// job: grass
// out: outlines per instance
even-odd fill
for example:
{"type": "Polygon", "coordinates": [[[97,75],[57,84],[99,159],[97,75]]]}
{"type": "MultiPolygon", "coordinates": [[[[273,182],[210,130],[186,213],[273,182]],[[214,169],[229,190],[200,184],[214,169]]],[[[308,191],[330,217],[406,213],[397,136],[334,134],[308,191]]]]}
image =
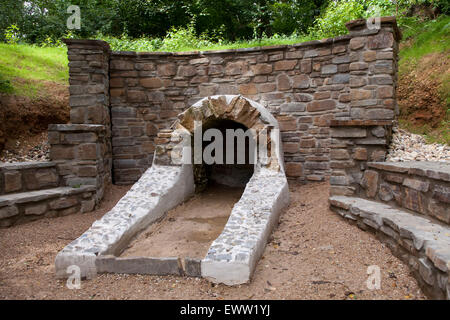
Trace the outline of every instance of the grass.
{"type": "Polygon", "coordinates": [[[5,92],[32,97],[36,95],[42,87],[41,81],[49,81],[64,84],[68,82],[68,68],[67,49],[55,47],[40,47],[21,44],[6,44],[0,43],[0,84],[3,83],[7,85],[0,85],[0,92],[5,92]]]}
{"type": "Polygon", "coordinates": [[[403,42],[406,43],[400,52],[400,57],[402,60],[402,66],[406,67],[410,64],[415,64],[424,56],[431,53],[440,52],[445,52],[450,50],[450,16],[442,15],[435,20],[419,23],[416,20],[412,19],[407,23],[404,24],[403,33],[403,42]]]}

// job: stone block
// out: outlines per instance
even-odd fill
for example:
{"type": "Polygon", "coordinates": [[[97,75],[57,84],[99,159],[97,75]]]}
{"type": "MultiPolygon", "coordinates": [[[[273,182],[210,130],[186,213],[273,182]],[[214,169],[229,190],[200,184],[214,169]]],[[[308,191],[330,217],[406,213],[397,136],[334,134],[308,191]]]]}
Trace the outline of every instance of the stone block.
{"type": "Polygon", "coordinates": [[[366,196],[370,198],[374,198],[377,194],[379,174],[375,171],[371,170],[366,170],[364,173],[363,178],[361,182],[361,184],[366,190],[366,196]]]}
{"type": "Polygon", "coordinates": [[[0,219],[10,218],[19,214],[19,210],[18,210],[17,206],[7,206],[3,207],[0,207],[0,219]]]}
{"type": "Polygon", "coordinates": [[[82,201],[81,204],[81,213],[85,213],[93,211],[95,207],[95,199],[91,199],[91,200],[82,201]]]}
{"type": "Polygon", "coordinates": [[[145,88],[159,88],[163,86],[163,82],[160,78],[156,77],[152,78],[141,78],[140,81],[141,86],[142,86],[145,88]]]}
{"type": "Polygon", "coordinates": [[[350,159],[350,157],[349,152],[345,149],[333,149],[330,151],[330,155],[331,159],[336,160],[345,160],[350,159]]]}
{"type": "Polygon", "coordinates": [[[338,69],[337,70],[337,65],[331,64],[330,65],[326,65],[322,66],[321,73],[324,74],[328,75],[329,74],[333,74],[337,73],[338,69]]]}
{"type": "Polygon", "coordinates": [[[344,127],[338,128],[336,127],[331,129],[331,136],[337,138],[363,138],[367,136],[367,130],[362,128],[358,128],[344,127]]]}
{"type": "Polygon", "coordinates": [[[281,74],[277,76],[277,86],[279,91],[283,91],[288,90],[291,88],[291,79],[285,74],[281,74]]]}
{"type": "Polygon", "coordinates": [[[22,189],[22,174],[18,171],[8,171],[4,173],[4,188],[5,192],[11,192],[18,191],[22,189]]]}
{"type": "Polygon", "coordinates": [[[63,209],[68,208],[74,206],[79,203],[78,199],[74,196],[70,197],[62,197],[58,199],[54,200],[49,203],[50,208],[53,209],[63,209]]]}
{"type": "Polygon", "coordinates": [[[292,77],[292,84],[293,88],[306,89],[310,87],[310,79],[308,76],[303,74],[304,75],[297,75],[292,77]]]}
{"type": "Polygon", "coordinates": [[[450,204],[450,187],[448,187],[441,185],[435,185],[434,189],[433,190],[433,198],[438,200],[444,203],[450,204]]]}
{"type": "Polygon", "coordinates": [[[352,158],[356,160],[360,160],[364,161],[368,159],[368,156],[367,149],[362,147],[358,147],[354,149],[353,152],[352,158]]]}
{"type": "Polygon", "coordinates": [[[102,273],[111,273],[134,274],[166,275],[181,275],[183,274],[180,262],[178,258],[147,258],[143,257],[129,258],[119,258],[112,256],[101,256],[96,259],[95,263],[97,268],[97,272],[102,273]]]}
{"type": "Polygon", "coordinates": [[[176,65],[172,63],[167,63],[169,64],[161,64],[157,66],[157,70],[158,76],[167,77],[176,75],[177,69],[176,65]]]}
{"type": "Polygon", "coordinates": [[[295,65],[296,67],[297,61],[295,60],[283,60],[275,62],[274,66],[274,70],[277,71],[285,71],[294,69],[295,65]]]}
{"type": "Polygon", "coordinates": [[[270,64],[266,64],[262,63],[264,64],[256,64],[256,65],[252,67],[252,70],[255,75],[268,74],[272,73],[272,65],[270,64]]]}
{"type": "Polygon", "coordinates": [[[335,109],[336,105],[336,101],[334,100],[322,100],[318,101],[313,101],[307,104],[307,111],[311,112],[324,111],[331,110],[335,109]]]}
{"type": "Polygon", "coordinates": [[[423,192],[427,192],[429,188],[429,182],[427,181],[423,181],[411,178],[406,178],[403,182],[403,186],[419,191],[423,192]]]}
{"type": "Polygon", "coordinates": [[[40,215],[44,214],[47,210],[47,204],[45,203],[39,203],[41,204],[30,205],[25,207],[25,215],[40,215]]]}
{"type": "Polygon", "coordinates": [[[83,160],[96,160],[97,158],[97,144],[93,143],[87,143],[79,145],[77,151],[78,159],[83,160]]]}
{"type": "Polygon", "coordinates": [[[303,167],[302,163],[294,162],[286,162],[285,165],[286,175],[292,177],[301,177],[303,174],[303,167]]]}
{"type": "Polygon", "coordinates": [[[195,277],[201,277],[201,260],[199,259],[192,258],[186,257],[184,260],[184,273],[186,276],[195,277]]]}
{"type": "Polygon", "coordinates": [[[352,50],[356,50],[360,49],[364,47],[366,43],[366,38],[364,37],[355,37],[350,40],[349,47],[352,50]]]}
{"type": "Polygon", "coordinates": [[[423,195],[418,191],[413,189],[407,188],[405,188],[405,195],[403,199],[403,206],[408,209],[412,210],[416,212],[424,214],[426,212],[425,208],[425,204],[423,195]]]}

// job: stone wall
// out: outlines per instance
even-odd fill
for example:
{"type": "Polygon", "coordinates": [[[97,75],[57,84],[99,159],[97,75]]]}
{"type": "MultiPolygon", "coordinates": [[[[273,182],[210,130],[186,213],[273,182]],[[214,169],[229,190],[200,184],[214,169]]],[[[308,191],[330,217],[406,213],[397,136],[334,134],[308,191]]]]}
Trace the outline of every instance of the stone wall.
{"type": "Polygon", "coordinates": [[[330,124],[331,128],[330,161],[331,172],[330,181],[330,195],[344,195],[349,196],[358,193],[361,186],[364,170],[366,170],[368,161],[384,161],[390,139],[392,135],[392,127],[393,121],[379,120],[332,120],[330,124]]]}
{"type": "Polygon", "coordinates": [[[392,252],[396,256],[410,267],[412,275],[416,278],[424,293],[432,299],[450,299],[450,164],[443,162],[412,162],[369,162],[360,180],[360,185],[354,191],[351,196],[343,195],[334,195],[330,197],[330,208],[349,222],[356,225],[362,229],[374,233],[392,252]]]}
{"type": "Polygon", "coordinates": [[[100,125],[72,124],[49,125],[48,138],[51,146],[50,153],[51,160],[55,163],[64,186],[77,187],[87,185],[95,186],[97,191],[96,198],[98,202],[103,196],[105,186],[111,182],[111,159],[109,147],[110,145],[106,126],[100,125]]]}
{"type": "Polygon", "coordinates": [[[60,179],[55,164],[51,162],[24,162],[22,163],[6,163],[0,164],[0,195],[23,192],[42,189],[52,188],[60,186],[60,179]]]}
{"type": "Polygon", "coordinates": [[[420,214],[428,216],[450,225],[450,166],[445,163],[432,162],[400,163],[386,163],[369,163],[361,181],[361,188],[358,189],[358,196],[379,201],[390,205],[407,209],[420,214]]]}
{"type": "Polygon", "coordinates": [[[395,93],[399,32],[394,17],[381,18],[380,28],[375,28],[364,20],[358,20],[347,23],[349,34],[340,37],[291,45],[287,45],[214,51],[170,53],[162,52],[111,52],[107,43],[90,40],[65,40],[69,50],[71,123],[100,124],[106,126],[106,137],[109,137],[109,111],[111,121],[113,182],[120,184],[134,183],[152,163],[158,131],[169,128],[179,114],[203,97],[215,95],[238,94],[260,103],[276,116],[281,127],[287,176],[303,181],[320,181],[328,178],[333,172],[330,150],[333,143],[330,127],[331,120],[394,120],[397,112],[395,93]]]}

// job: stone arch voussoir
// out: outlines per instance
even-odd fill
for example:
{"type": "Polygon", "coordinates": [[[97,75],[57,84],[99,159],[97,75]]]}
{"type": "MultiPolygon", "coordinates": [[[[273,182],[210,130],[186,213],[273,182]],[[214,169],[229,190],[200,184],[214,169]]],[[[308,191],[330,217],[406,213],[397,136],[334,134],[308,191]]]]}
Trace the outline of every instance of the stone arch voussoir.
{"type": "Polygon", "coordinates": [[[165,129],[160,131],[156,140],[156,145],[154,163],[162,165],[178,165],[172,160],[175,158],[181,159],[181,151],[180,144],[183,139],[183,135],[193,135],[195,130],[195,126],[199,121],[203,125],[215,120],[230,120],[240,124],[251,130],[256,141],[263,141],[267,149],[267,159],[260,159],[258,154],[257,166],[262,166],[277,171],[285,172],[282,157],[281,141],[279,133],[279,125],[276,119],[261,105],[256,102],[239,95],[222,95],[215,96],[205,97],[178,115],[178,119],[171,125],[170,129],[165,129]]]}

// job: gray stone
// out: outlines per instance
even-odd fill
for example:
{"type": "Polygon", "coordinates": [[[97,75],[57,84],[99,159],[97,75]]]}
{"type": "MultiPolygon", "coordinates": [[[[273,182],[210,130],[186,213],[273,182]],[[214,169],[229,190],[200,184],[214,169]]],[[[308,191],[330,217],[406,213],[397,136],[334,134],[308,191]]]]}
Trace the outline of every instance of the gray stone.
{"type": "Polygon", "coordinates": [[[332,64],[330,65],[326,65],[322,67],[322,74],[333,74],[337,73],[337,65],[332,64]]]}
{"type": "Polygon", "coordinates": [[[433,266],[428,262],[426,258],[420,258],[419,261],[419,272],[423,280],[428,284],[432,286],[434,285],[434,279],[435,279],[434,275],[433,266]]]}
{"type": "Polygon", "coordinates": [[[280,110],[281,112],[285,113],[300,112],[304,112],[306,108],[306,104],[304,103],[286,103],[281,105],[280,110]]]}
{"type": "Polygon", "coordinates": [[[25,215],[40,215],[44,214],[47,210],[47,204],[45,203],[40,203],[42,204],[31,205],[26,207],[25,210],[25,215]]]}
{"type": "Polygon", "coordinates": [[[416,179],[410,178],[406,178],[403,182],[403,186],[405,186],[412,189],[423,192],[427,192],[429,188],[429,182],[427,181],[421,181],[416,179]]]}
{"type": "Polygon", "coordinates": [[[19,212],[17,207],[15,206],[7,206],[5,207],[1,207],[0,210],[0,219],[3,219],[18,215],[19,212]]]}
{"type": "Polygon", "coordinates": [[[178,258],[161,258],[131,257],[119,258],[112,256],[100,256],[96,259],[95,263],[98,273],[110,273],[133,274],[165,275],[181,275],[183,274],[180,262],[178,258]]]}
{"type": "Polygon", "coordinates": [[[192,258],[186,257],[184,260],[184,271],[185,275],[193,277],[201,277],[201,260],[199,259],[192,258]]]}

